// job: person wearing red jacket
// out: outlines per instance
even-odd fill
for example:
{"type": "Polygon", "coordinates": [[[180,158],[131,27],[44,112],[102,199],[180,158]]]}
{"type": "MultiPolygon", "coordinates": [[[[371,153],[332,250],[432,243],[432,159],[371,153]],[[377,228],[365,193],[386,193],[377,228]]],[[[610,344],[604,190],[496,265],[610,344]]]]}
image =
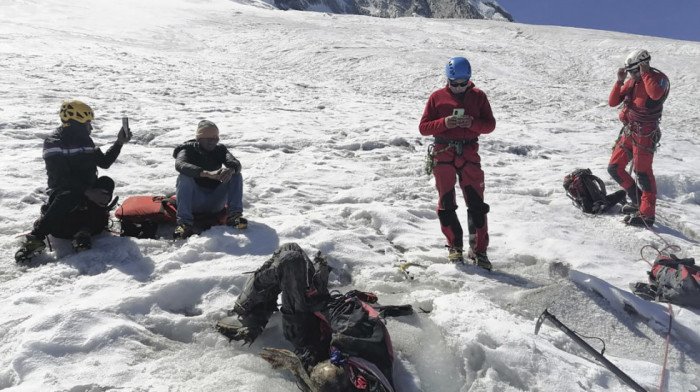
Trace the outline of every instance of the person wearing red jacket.
{"type": "Polygon", "coordinates": [[[618,69],[616,82],[609,96],[609,106],[614,107],[623,104],[619,117],[624,126],[615,145],[608,167],[608,171],[615,181],[621,185],[626,191],[631,203],[622,207],[622,212],[628,214],[624,220],[628,225],[639,226],[652,226],[655,221],[655,209],[657,188],[652,168],[654,153],[661,136],[659,125],[662,115],[663,105],[670,91],[670,82],[667,76],[657,69],[649,67],[651,57],[646,50],[636,50],[629,54],[625,62],[625,67],[618,69]],[[633,163],[633,169],[637,178],[636,182],[625,170],[631,159],[633,163]],[[631,78],[625,81],[628,72],[631,78]]]}
{"type": "Polygon", "coordinates": [[[432,169],[439,195],[438,207],[437,211],[442,231],[446,238],[449,251],[449,259],[454,262],[464,262],[463,251],[463,231],[456,212],[457,208],[455,186],[457,178],[468,209],[470,247],[467,257],[480,267],[490,270],[491,264],[487,254],[489,239],[486,215],[489,211],[489,205],[484,202],[484,173],[481,168],[478,139],[479,135],[491,133],[495,128],[496,123],[488,100],[484,92],[476,88],[471,79],[471,65],[465,57],[453,57],[446,65],[447,86],[431,94],[419,124],[421,135],[434,137],[434,143],[431,147],[432,169]]]}

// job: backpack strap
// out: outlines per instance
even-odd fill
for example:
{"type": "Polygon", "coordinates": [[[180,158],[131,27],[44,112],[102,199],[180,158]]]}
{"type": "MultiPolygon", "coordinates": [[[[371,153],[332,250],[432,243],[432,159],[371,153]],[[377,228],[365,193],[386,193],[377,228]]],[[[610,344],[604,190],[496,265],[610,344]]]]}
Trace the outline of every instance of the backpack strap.
{"type": "MultiPolygon", "coordinates": [[[[162,197],[161,202],[164,209],[167,209],[175,213],[177,212],[177,200],[166,196],[167,197],[162,197]]],[[[153,199],[156,200],[156,198],[153,199]]]]}
{"type": "Polygon", "coordinates": [[[598,177],[594,175],[590,174],[590,177],[598,184],[599,190],[603,193],[601,194],[605,195],[607,194],[605,185],[603,181],[598,177]]]}
{"type": "Polygon", "coordinates": [[[177,214],[177,200],[169,196],[154,196],[152,199],[153,202],[161,202],[161,212],[169,211],[173,214],[177,214]]]}
{"type": "Polygon", "coordinates": [[[689,266],[695,266],[695,259],[691,258],[679,259],[675,254],[671,254],[669,257],[660,257],[655,260],[655,264],[673,267],[673,268],[677,268],[679,264],[689,266]]]}

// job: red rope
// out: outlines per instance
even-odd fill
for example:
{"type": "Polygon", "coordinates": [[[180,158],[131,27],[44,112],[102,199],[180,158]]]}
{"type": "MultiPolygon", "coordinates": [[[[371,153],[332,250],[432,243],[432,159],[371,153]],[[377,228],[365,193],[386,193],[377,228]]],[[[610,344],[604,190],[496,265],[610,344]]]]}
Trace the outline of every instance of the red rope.
{"type": "MultiPolygon", "coordinates": [[[[673,318],[673,312],[671,304],[667,302],[669,317],[669,321],[666,339],[664,357],[659,388],[658,392],[663,392],[665,381],[665,379],[670,342],[673,318]]],[[[667,246],[660,250],[652,245],[645,245],[640,250],[640,255],[645,262],[653,269],[653,264],[644,257],[644,249],[649,247],[655,250],[660,256],[664,250],[674,250],[679,251],[681,250],[679,246],[670,244],[648,225],[644,222],[648,230],[649,230],[660,239],[667,246]]]]}
{"type": "MultiPolygon", "coordinates": [[[[640,250],[640,256],[652,269],[654,264],[645,258],[643,253],[645,248],[650,247],[656,251],[660,256],[665,250],[680,251],[680,247],[676,245],[672,245],[667,241],[647,224],[646,220],[642,219],[642,221],[648,230],[650,231],[663,242],[666,246],[660,250],[652,245],[645,245],[640,250]]],[[[673,316],[673,312],[671,304],[667,303],[669,314],[669,324],[666,338],[664,358],[659,388],[659,392],[663,392],[667,363],[671,335],[673,316]]],[[[635,184],[637,191],[637,200],[641,203],[641,197],[638,185],[638,180],[635,178],[635,184]]],[[[630,167],[630,172],[633,172],[634,162],[630,167]]]]}

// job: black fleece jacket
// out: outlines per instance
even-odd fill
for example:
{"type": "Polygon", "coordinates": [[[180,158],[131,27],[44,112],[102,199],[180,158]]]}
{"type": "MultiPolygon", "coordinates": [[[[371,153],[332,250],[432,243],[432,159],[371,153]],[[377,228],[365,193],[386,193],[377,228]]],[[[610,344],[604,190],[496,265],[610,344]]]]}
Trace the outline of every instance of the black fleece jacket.
{"type": "Polygon", "coordinates": [[[208,188],[214,188],[221,183],[213,179],[200,177],[202,171],[214,171],[218,170],[223,166],[233,169],[237,175],[241,170],[241,164],[228,150],[224,145],[218,144],[213,151],[206,151],[200,147],[199,143],[194,139],[187,141],[174,149],[173,156],[176,160],[175,166],[177,171],[184,175],[195,178],[195,182],[200,186],[208,188]]]}

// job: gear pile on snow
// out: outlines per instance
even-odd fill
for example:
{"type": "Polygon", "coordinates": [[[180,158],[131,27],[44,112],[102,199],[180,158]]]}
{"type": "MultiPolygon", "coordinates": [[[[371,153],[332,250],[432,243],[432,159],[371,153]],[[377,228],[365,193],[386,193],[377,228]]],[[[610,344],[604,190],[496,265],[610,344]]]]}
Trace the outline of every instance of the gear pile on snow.
{"type": "Polygon", "coordinates": [[[672,303],[678,305],[689,306],[700,308],[700,266],[695,265],[694,258],[680,259],[672,254],[670,256],[660,255],[655,261],[649,274],[649,284],[640,282],[633,285],[632,290],[639,296],[651,300],[672,303]]]}
{"type": "Polygon", "coordinates": [[[563,186],[568,197],[573,201],[574,205],[585,213],[594,214],[602,213],[614,205],[624,201],[626,194],[623,189],[607,196],[604,183],[600,178],[592,174],[591,169],[577,169],[564,177],[563,186]]]}

